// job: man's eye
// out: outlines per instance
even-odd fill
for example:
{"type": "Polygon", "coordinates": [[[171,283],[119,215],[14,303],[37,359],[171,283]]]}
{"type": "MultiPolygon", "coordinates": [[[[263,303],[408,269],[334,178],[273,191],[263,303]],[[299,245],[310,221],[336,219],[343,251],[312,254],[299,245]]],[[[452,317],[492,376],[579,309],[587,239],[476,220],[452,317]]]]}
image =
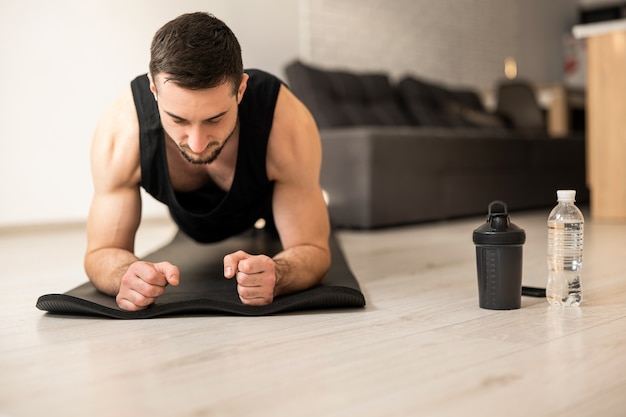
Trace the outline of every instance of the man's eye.
{"type": "Polygon", "coordinates": [[[183,125],[187,123],[185,120],[179,119],[172,119],[174,123],[179,125],[183,125]]]}
{"type": "Polygon", "coordinates": [[[206,122],[204,123],[211,124],[218,124],[221,120],[221,118],[216,118],[218,119],[212,119],[206,120],[206,122]]]}

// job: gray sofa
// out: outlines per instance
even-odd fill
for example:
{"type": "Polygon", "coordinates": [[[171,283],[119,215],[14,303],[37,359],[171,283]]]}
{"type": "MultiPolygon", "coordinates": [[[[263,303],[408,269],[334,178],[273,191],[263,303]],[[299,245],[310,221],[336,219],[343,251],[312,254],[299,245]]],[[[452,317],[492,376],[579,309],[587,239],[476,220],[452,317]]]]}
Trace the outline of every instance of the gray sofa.
{"type": "Polygon", "coordinates": [[[309,107],[319,126],[323,149],[321,183],[328,196],[331,220],[335,227],[368,229],[485,214],[489,203],[494,200],[504,200],[510,211],[536,208],[549,208],[556,203],[556,189],[571,188],[578,190],[577,201],[583,204],[589,199],[585,178],[585,144],[582,136],[555,139],[548,136],[543,128],[535,126],[517,126],[512,122],[516,118],[487,112],[474,91],[459,91],[407,76],[393,86],[386,74],[360,74],[342,71],[324,70],[295,61],[286,68],[290,88],[309,107]]]}

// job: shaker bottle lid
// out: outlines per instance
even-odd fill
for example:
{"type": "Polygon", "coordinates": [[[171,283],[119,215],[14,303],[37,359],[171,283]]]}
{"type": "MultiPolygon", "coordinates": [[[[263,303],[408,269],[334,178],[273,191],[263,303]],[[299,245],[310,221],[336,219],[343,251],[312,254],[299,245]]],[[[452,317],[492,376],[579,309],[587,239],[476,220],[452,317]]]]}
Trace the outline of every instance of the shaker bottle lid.
{"type": "Polygon", "coordinates": [[[510,222],[507,206],[504,202],[496,200],[490,203],[488,207],[488,214],[486,223],[474,230],[473,235],[473,240],[475,244],[490,244],[494,245],[523,244],[525,241],[525,233],[523,229],[510,222]],[[494,206],[502,206],[500,211],[495,210],[494,206]]]}

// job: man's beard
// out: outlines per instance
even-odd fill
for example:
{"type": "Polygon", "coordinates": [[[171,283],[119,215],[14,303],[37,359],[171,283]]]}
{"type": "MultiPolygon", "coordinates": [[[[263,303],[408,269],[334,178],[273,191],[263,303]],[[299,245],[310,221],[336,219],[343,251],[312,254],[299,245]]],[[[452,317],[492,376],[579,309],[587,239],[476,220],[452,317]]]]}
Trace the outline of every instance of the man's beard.
{"type": "MultiPolygon", "coordinates": [[[[219,156],[225,146],[230,139],[233,135],[237,127],[238,123],[237,122],[230,133],[226,138],[221,145],[214,149],[211,154],[207,156],[200,159],[194,158],[187,152],[189,149],[188,145],[178,146],[179,151],[186,161],[192,164],[197,165],[204,165],[213,163],[219,156]]],[[[215,141],[207,144],[207,148],[212,145],[219,144],[219,142],[215,141]]]]}
{"type": "Polygon", "coordinates": [[[181,154],[187,162],[197,165],[210,164],[216,160],[230,137],[224,141],[222,145],[213,150],[211,154],[201,159],[197,159],[192,157],[187,151],[188,147],[184,146],[178,148],[181,154]]]}

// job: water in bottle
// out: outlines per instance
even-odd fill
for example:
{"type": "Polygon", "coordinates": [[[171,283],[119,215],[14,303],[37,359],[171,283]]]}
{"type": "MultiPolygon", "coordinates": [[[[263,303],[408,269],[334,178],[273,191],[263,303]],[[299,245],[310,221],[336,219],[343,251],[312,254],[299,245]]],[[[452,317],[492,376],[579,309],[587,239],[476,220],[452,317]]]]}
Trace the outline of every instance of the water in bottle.
{"type": "Polygon", "coordinates": [[[549,273],[546,294],[549,303],[555,305],[578,306],[582,300],[581,274],[583,251],[584,218],[581,212],[574,203],[576,190],[559,190],[557,194],[558,204],[551,212],[547,223],[548,229],[548,263],[549,273]]]}

